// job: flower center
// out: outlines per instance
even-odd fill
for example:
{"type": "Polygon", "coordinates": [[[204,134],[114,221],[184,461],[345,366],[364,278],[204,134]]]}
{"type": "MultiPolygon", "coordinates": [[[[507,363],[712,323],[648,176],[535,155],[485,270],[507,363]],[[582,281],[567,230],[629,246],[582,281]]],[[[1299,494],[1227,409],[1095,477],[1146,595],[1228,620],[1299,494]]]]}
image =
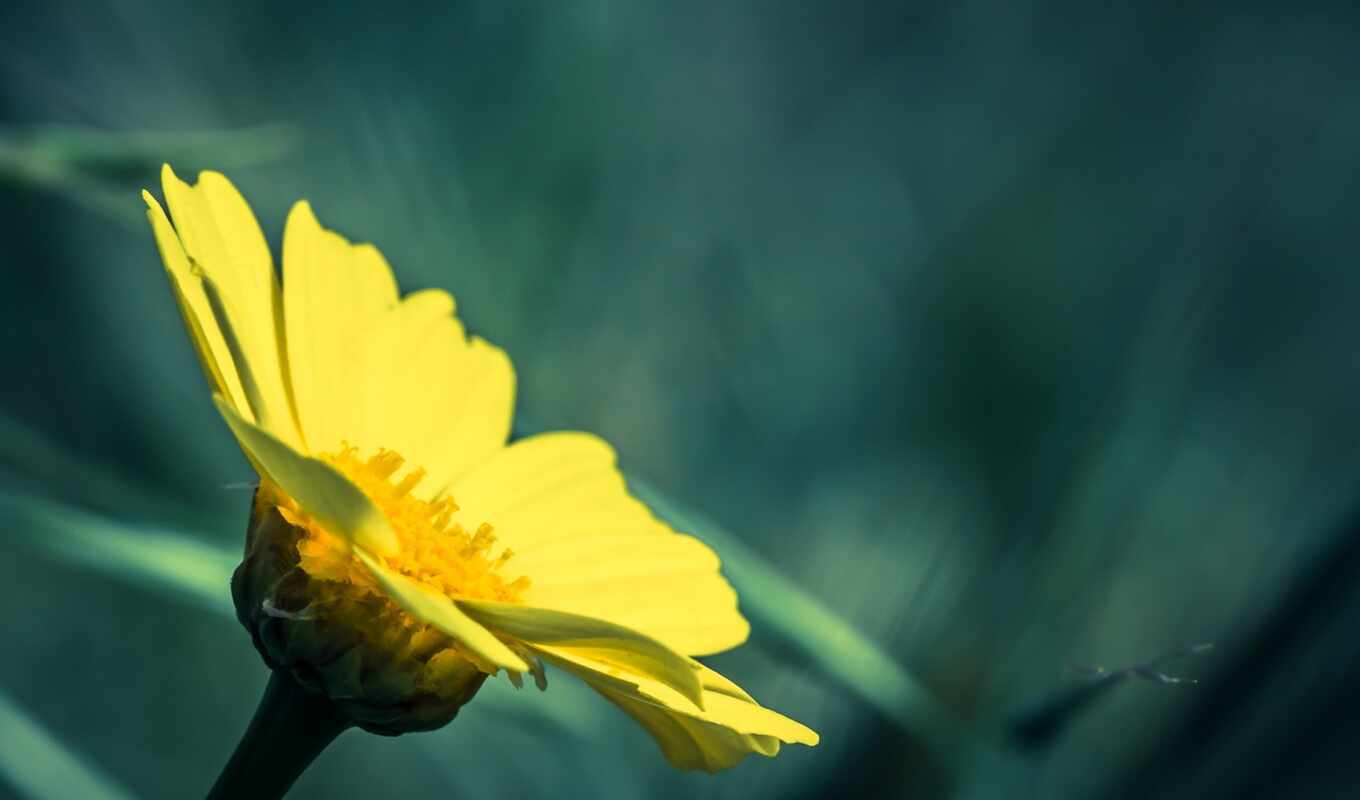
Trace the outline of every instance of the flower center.
{"type": "MultiPolygon", "coordinates": [[[[399,552],[385,558],[386,566],[448,595],[515,603],[530,583],[526,576],[507,581],[501,571],[514,554],[507,548],[493,559],[491,551],[497,539],[490,524],[483,523],[470,535],[453,517],[458,508],[452,497],[441,494],[426,502],[410,493],[426,475],[423,469],[415,468],[393,481],[406,462],[398,453],[383,449],[367,459],[361,459],[356,448],[346,445],[337,453],[319,455],[355,483],[383,513],[399,541],[399,552]]],[[[297,544],[301,567],[314,579],[342,581],[377,591],[376,581],[355,561],[345,543],[311,519],[286,495],[277,504],[282,515],[293,525],[306,531],[297,544]]]]}

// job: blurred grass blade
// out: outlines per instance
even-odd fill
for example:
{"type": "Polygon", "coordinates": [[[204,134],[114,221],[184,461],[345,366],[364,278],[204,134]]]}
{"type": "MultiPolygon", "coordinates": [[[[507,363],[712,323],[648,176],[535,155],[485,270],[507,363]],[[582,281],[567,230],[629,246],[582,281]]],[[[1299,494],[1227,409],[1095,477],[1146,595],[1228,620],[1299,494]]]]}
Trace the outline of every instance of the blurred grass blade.
{"type": "Polygon", "coordinates": [[[229,594],[230,577],[240,556],[218,547],[180,535],[127,526],[67,507],[6,493],[0,495],[0,518],[9,531],[26,536],[28,542],[66,562],[115,575],[136,584],[166,592],[205,608],[235,618],[229,594]]]}
{"type": "Polygon", "coordinates": [[[170,132],[131,131],[112,131],[64,125],[47,125],[24,129],[9,129],[0,133],[0,141],[23,152],[29,157],[77,168],[93,176],[118,177],[157,172],[163,163],[212,164],[216,170],[272,162],[284,157],[297,146],[300,136],[294,128],[277,123],[235,129],[170,132]]]}
{"type": "Polygon", "coordinates": [[[911,675],[867,637],[799,587],[712,520],[679,505],[634,476],[628,476],[629,487],[660,516],[678,528],[707,542],[720,555],[725,573],[737,589],[743,611],[753,620],[753,634],[792,651],[869,703],[901,727],[922,740],[939,757],[953,765],[971,756],[976,745],[961,722],[911,675]]]}
{"type": "Polygon", "coordinates": [[[86,800],[130,800],[134,796],[107,776],[101,774],[67,749],[40,725],[29,717],[4,694],[0,692],[0,765],[0,782],[13,788],[19,796],[42,800],[65,800],[69,798],[82,798],[86,800]]]}
{"type": "Polygon", "coordinates": [[[29,495],[47,498],[59,505],[74,505],[119,519],[132,518],[157,522],[162,527],[226,534],[220,525],[210,524],[203,509],[192,507],[166,493],[129,478],[93,459],[70,452],[44,432],[0,411],[0,478],[19,486],[29,495]]]}
{"type": "Polygon", "coordinates": [[[145,228],[143,206],[136,198],[132,187],[122,183],[133,178],[150,179],[165,161],[189,166],[210,165],[220,170],[276,161],[295,147],[300,137],[294,129],[280,125],[266,125],[240,129],[178,132],[128,132],[52,125],[26,129],[11,128],[0,131],[0,182],[60,192],[77,203],[133,228],[145,228]]]}
{"type": "Polygon", "coordinates": [[[72,201],[90,210],[117,221],[130,228],[144,225],[144,217],[123,193],[106,182],[84,173],[77,168],[33,153],[23,146],[10,141],[0,140],[0,183],[14,184],[22,187],[42,189],[59,192],[72,201]]]}
{"type": "MultiPolygon", "coordinates": [[[[234,621],[235,613],[230,594],[230,578],[241,555],[196,539],[143,526],[131,526],[65,506],[8,492],[0,492],[0,527],[63,562],[117,577],[131,583],[193,604],[234,621]]],[[[518,691],[492,680],[465,713],[472,715],[490,713],[536,723],[548,721],[563,730],[584,734],[602,725],[603,707],[568,681],[554,682],[568,685],[543,693],[533,690],[518,691]]]]}

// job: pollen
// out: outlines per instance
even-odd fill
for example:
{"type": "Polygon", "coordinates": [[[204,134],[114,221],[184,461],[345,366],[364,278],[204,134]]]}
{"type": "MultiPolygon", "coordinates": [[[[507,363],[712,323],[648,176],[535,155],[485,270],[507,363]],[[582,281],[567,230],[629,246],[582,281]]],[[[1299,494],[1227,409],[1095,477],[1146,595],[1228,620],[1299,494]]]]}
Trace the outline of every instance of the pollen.
{"type": "MultiPolygon", "coordinates": [[[[412,493],[426,475],[419,466],[402,471],[406,460],[394,451],[381,449],[365,460],[353,446],[346,445],[337,453],[319,455],[351,480],[384,514],[399,542],[399,552],[385,559],[386,566],[447,595],[515,603],[530,584],[527,577],[508,578],[505,572],[514,555],[508,548],[495,555],[496,536],[491,524],[483,523],[470,533],[453,517],[459,508],[452,497],[442,493],[426,501],[412,493]]],[[[382,592],[370,574],[359,564],[344,541],[308,517],[299,506],[274,486],[268,488],[276,495],[270,498],[288,522],[304,531],[297,544],[301,567],[313,579],[338,582],[375,594],[382,592]]]]}

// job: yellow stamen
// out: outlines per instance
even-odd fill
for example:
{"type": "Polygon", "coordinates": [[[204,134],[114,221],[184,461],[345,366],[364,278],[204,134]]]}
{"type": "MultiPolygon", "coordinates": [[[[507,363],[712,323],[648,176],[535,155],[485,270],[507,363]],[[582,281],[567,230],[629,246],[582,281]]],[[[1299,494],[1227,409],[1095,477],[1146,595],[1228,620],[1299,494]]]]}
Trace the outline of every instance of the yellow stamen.
{"type": "MultiPolygon", "coordinates": [[[[392,481],[406,461],[394,451],[382,449],[367,459],[361,459],[356,448],[346,445],[338,453],[320,455],[352,480],[384,513],[400,544],[399,553],[385,559],[386,566],[448,595],[516,603],[529,584],[527,576],[508,580],[501,573],[513,555],[508,549],[493,558],[491,553],[496,541],[492,526],[483,522],[470,536],[453,517],[458,508],[452,497],[442,494],[426,502],[411,493],[426,475],[421,468],[413,468],[397,481],[392,481]]],[[[351,584],[363,591],[377,593],[377,585],[365,569],[353,558],[345,542],[313,521],[289,498],[272,485],[261,488],[274,493],[269,498],[291,524],[306,531],[297,544],[301,568],[314,579],[351,584]]]]}

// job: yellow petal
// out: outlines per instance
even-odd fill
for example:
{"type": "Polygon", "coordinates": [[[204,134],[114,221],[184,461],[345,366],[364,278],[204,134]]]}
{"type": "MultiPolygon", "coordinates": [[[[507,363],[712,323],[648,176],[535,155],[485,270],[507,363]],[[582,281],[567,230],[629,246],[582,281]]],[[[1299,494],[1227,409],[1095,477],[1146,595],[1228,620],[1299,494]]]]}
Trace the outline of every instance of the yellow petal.
{"type": "Polygon", "coordinates": [[[526,552],[532,547],[586,533],[617,533],[655,534],[666,530],[641,503],[627,495],[610,446],[594,435],[571,432],[558,432],[528,437],[511,445],[449,487],[460,508],[457,519],[470,531],[484,522],[494,525],[499,541],[517,552],[526,552]]]}
{"type": "Polygon", "coordinates": [[[738,611],[735,593],[719,572],[718,557],[700,541],[674,533],[628,493],[611,448],[596,436],[580,433],[556,433],[530,437],[515,443],[453,485],[451,492],[460,508],[456,519],[469,531],[484,522],[492,525],[500,542],[515,553],[509,567],[533,579],[523,599],[528,604],[606,620],[646,634],[685,654],[704,655],[732,648],[746,639],[750,627],[738,611]]]}
{"type": "Polygon", "coordinates": [[[347,430],[348,410],[353,407],[353,389],[338,393],[335,387],[355,387],[359,376],[353,374],[354,352],[361,334],[398,301],[396,284],[386,260],[370,245],[352,245],[346,239],[320,226],[306,201],[296,203],[289,214],[284,232],[283,257],[284,272],[283,295],[288,361],[299,423],[309,448],[315,452],[339,451],[342,441],[355,441],[355,431],[347,430]]]}
{"type": "MultiPolygon", "coordinates": [[[[425,442],[430,474],[441,487],[445,487],[505,448],[511,429],[515,401],[516,379],[512,363],[504,351],[483,339],[475,336],[465,339],[460,325],[455,335],[446,334],[446,339],[456,344],[461,356],[459,369],[446,369],[441,373],[448,384],[444,394],[430,393],[434,404],[430,411],[434,435],[425,442]]],[[[435,367],[446,362],[436,347],[424,364],[435,367]]]]}
{"type": "Polygon", "coordinates": [[[565,588],[615,578],[631,578],[648,579],[677,574],[702,575],[716,571],[719,566],[718,556],[707,546],[693,537],[673,534],[643,535],[626,531],[584,535],[567,539],[554,540],[516,552],[515,562],[516,568],[537,576],[534,583],[565,588]]]}
{"type": "MultiPolygon", "coordinates": [[[[348,353],[354,393],[338,411],[349,441],[365,452],[381,447],[395,450],[415,464],[427,469],[417,454],[408,452],[402,447],[411,443],[411,430],[418,428],[428,438],[431,426],[414,424],[410,407],[415,400],[428,399],[430,394],[422,384],[425,377],[411,360],[442,323],[456,325],[451,316],[455,303],[448,293],[438,290],[423,290],[408,295],[388,313],[382,315],[360,331],[348,353]]],[[[440,373],[430,375],[432,382],[440,373]]]]}
{"type": "Polygon", "coordinates": [[[363,396],[354,408],[354,426],[375,445],[391,448],[428,472],[423,488],[433,495],[477,463],[485,462],[505,446],[513,412],[514,372],[504,352],[477,338],[468,339],[462,325],[452,316],[453,300],[446,292],[427,290],[412,294],[368,329],[354,352],[359,361],[363,396]]]}
{"type": "Polygon", "coordinates": [[[496,666],[517,672],[529,672],[529,665],[488,630],[457,607],[447,596],[417,581],[385,567],[377,559],[360,549],[356,549],[355,553],[393,600],[408,613],[450,636],[481,658],[496,666]]]}
{"type": "Polygon", "coordinates": [[[763,707],[729,680],[704,667],[699,673],[703,684],[704,707],[699,709],[668,687],[644,676],[622,673],[592,659],[550,648],[534,647],[545,659],[580,678],[643,726],[655,739],[670,763],[679,768],[714,772],[731,767],[753,752],[770,757],[778,753],[781,741],[816,746],[819,736],[806,726],[763,707]]]}
{"type": "Polygon", "coordinates": [[[143,191],[142,196],[147,205],[147,215],[182,316],[201,365],[212,389],[226,398],[248,419],[253,419],[229,349],[219,329],[199,278],[192,273],[187,256],[180,241],[162,207],[149,192],[143,191]]]}
{"type": "Polygon", "coordinates": [[[217,172],[203,172],[193,187],[184,182],[166,165],[162,172],[163,188],[179,239],[193,272],[202,280],[216,323],[227,345],[254,421],[293,447],[301,446],[289,397],[279,323],[281,312],[280,293],[267,244],[250,208],[232,184],[217,172]]]}
{"type": "Polygon", "coordinates": [[[701,656],[731,648],[746,640],[750,626],[737,610],[737,594],[719,573],[719,558],[709,547],[692,537],[677,534],[643,535],[624,533],[609,533],[555,541],[514,553],[512,568],[532,577],[532,583],[521,599],[527,604],[596,617],[647,633],[682,653],[701,656]]]}
{"type": "Polygon", "coordinates": [[[489,628],[534,646],[549,647],[551,651],[577,655],[597,663],[645,676],[697,705],[702,705],[703,699],[697,664],[648,636],[602,620],[546,609],[459,597],[454,601],[470,616],[489,628]]]}
{"type": "Polygon", "coordinates": [[[431,495],[504,447],[509,432],[514,400],[514,373],[506,354],[476,337],[470,338],[454,314],[455,302],[446,292],[429,290],[413,293],[399,303],[391,271],[379,252],[370,245],[351,245],[346,239],[320,226],[307,203],[298,203],[289,215],[284,244],[284,300],[290,368],[300,423],[311,451],[334,452],[344,440],[368,454],[381,447],[394,450],[429,473],[420,490],[431,495]],[[349,387],[348,392],[336,393],[335,386],[349,387]]]}
{"type": "Polygon", "coordinates": [[[383,555],[395,554],[399,549],[398,541],[386,518],[367,496],[338,470],[321,460],[303,455],[262,428],[247,420],[219,395],[214,395],[215,403],[243,449],[260,470],[300,505],[305,512],[328,530],[369,551],[383,555]]]}

